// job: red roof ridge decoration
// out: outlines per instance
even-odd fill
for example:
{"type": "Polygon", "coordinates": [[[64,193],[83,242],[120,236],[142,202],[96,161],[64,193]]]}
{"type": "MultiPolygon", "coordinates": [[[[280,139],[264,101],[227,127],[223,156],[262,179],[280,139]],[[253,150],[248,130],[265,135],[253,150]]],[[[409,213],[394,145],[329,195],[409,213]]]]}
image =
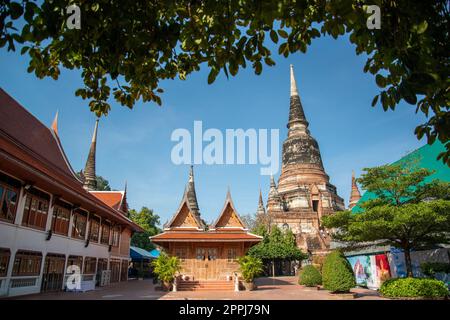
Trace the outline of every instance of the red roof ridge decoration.
{"type": "Polygon", "coordinates": [[[67,166],[75,179],[82,184],[82,182],[78,176],[77,175],[75,171],[72,167],[65,152],[61,142],[59,138],[57,125],[57,121],[58,113],[57,113],[54,121],[51,128],[51,132],[54,138],[62,156],[67,166]]]}
{"type": "Polygon", "coordinates": [[[228,188],[225,201],[222,209],[219,215],[215,222],[211,226],[211,230],[217,230],[215,229],[226,230],[238,229],[243,230],[248,230],[245,224],[240,217],[235,207],[231,196],[230,189],[228,188]]]}
{"type": "Polygon", "coordinates": [[[58,109],[55,115],[55,117],[52,123],[51,127],[54,133],[58,136],[59,136],[58,133],[58,112],[59,114],[58,109]]]}

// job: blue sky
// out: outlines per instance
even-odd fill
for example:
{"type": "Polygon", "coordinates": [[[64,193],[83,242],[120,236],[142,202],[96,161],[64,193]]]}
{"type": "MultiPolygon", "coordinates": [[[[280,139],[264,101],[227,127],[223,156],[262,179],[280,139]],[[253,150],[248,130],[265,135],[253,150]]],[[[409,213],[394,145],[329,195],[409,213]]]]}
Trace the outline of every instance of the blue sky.
{"type": "MultiPolygon", "coordinates": [[[[207,84],[208,69],[204,65],[200,72],[190,75],[186,81],[177,80],[163,81],[163,106],[139,103],[131,110],[112,102],[112,112],[100,120],[97,148],[97,173],[108,179],[113,189],[123,189],[124,182],[128,181],[128,200],[132,208],[149,207],[161,216],[162,224],[170,218],[178,206],[188,177],[188,165],[173,165],[169,154],[175,143],[170,140],[171,132],[178,128],[186,128],[192,132],[194,120],[203,120],[203,127],[220,129],[255,128],[280,129],[280,148],[287,133],[286,126],[289,108],[289,63],[294,65],[297,84],[311,132],[319,143],[325,168],[339,194],[348,203],[352,168],[358,176],[363,168],[392,162],[409,152],[425,144],[424,140],[418,141],[413,134],[414,128],[425,121],[424,116],[415,114],[415,107],[402,102],[395,111],[384,112],[380,106],[373,108],[369,105],[378,89],[372,76],[362,72],[366,57],[356,55],[353,47],[345,37],[337,40],[327,37],[315,41],[305,54],[296,54],[286,58],[277,55],[273,49],[276,67],[264,67],[262,75],[258,76],[249,68],[240,71],[236,77],[228,79],[222,73],[212,85],[207,84]]],[[[63,71],[58,81],[47,79],[41,80],[26,72],[27,58],[1,50],[0,55],[0,86],[45,124],[50,125],[57,110],[59,110],[59,133],[66,153],[75,171],[83,168],[87,155],[95,119],[88,107],[88,102],[74,96],[74,91],[82,85],[78,71],[63,71]]],[[[269,177],[260,175],[260,165],[197,165],[195,169],[196,189],[202,216],[209,222],[216,218],[222,208],[228,185],[238,211],[243,214],[256,212],[259,188],[261,187],[265,201],[269,187],[269,177]]]]}

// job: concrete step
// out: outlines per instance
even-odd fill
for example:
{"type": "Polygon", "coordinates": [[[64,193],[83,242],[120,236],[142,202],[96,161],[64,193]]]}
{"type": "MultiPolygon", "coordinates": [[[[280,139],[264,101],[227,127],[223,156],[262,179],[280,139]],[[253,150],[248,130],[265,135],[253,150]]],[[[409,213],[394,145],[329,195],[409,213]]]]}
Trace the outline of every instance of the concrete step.
{"type": "Polygon", "coordinates": [[[180,281],[177,286],[177,290],[182,291],[232,291],[234,288],[234,282],[230,281],[215,280],[213,281],[180,281]]]}

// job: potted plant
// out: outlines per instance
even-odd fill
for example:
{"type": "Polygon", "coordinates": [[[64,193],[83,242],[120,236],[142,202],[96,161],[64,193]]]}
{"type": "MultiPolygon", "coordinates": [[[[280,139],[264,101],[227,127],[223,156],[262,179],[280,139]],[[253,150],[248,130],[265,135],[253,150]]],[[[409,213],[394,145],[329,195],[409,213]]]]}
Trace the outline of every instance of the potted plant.
{"type": "Polygon", "coordinates": [[[255,290],[254,278],[262,274],[263,270],[263,263],[261,259],[251,256],[244,256],[238,259],[240,269],[244,283],[243,283],[246,290],[255,290]]]}
{"type": "Polygon", "coordinates": [[[159,257],[152,262],[152,266],[154,267],[154,272],[159,280],[161,281],[164,290],[170,290],[174,279],[176,275],[181,269],[180,261],[177,257],[173,256],[169,256],[165,253],[161,253],[159,257]]]}

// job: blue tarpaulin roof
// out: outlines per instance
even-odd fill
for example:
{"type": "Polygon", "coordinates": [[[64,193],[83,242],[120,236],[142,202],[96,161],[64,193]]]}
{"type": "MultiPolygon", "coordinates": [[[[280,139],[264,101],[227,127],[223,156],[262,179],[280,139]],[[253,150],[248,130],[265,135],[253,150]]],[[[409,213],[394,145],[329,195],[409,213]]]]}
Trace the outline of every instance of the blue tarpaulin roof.
{"type": "Polygon", "coordinates": [[[160,251],[157,249],[153,249],[155,250],[152,250],[148,253],[150,254],[152,258],[158,258],[160,254],[160,251]]]}
{"type": "Polygon", "coordinates": [[[151,259],[155,258],[155,257],[151,255],[151,253],[143,249],[138,247],[130,246],[130,257],[133,259],[151,259]]]}

